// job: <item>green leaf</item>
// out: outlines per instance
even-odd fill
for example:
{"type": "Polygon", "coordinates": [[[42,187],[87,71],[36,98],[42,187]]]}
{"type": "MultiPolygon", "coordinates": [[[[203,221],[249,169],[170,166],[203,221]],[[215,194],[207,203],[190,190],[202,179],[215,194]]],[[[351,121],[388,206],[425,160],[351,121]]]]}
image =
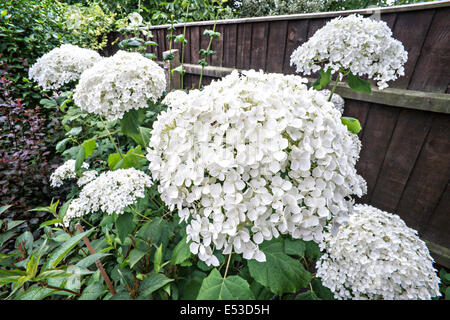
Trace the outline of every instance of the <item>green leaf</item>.
{"type": "Polygon", "coordinates": [[[306,245],[304,241],[300,239],[291,239],[287,238],[289,239],[285,239],[284,246],[285,252],[286,254],[295,256],[302,257],[305,255],[306,247],[306,245]]]}
{"type": "Polygon", "coordinates": [[[77,155],[75,163],[75,171],[79,171],[80,170],[83,163],[85,159],[85,148],[82,146],[81,146],[77,155]]]}
{"type": "Polygon", "coordinates": [[[47,269],[56,267],[58,263],[66,257],[69,253],[82,239],[82,238],[86,236],[86,237],[92,233],[94,229],[92,227],[92,229],[76,235],[72,237],[68,240],[66,241],[52,254],[43,268],[43,270],[47,270],[47,269]]]}
{"type": "Polygon", "coordinates": [[[94,264],[96,260],[99,260],[104,257],[107,256],[112,255],[108,253],[98,253],[100,252],[93,254],[86,257],[82,259],[76,263],[76,266],[81,267],[87,268],[94,264]]]}
{"type": "Polygon", "coordinates": [[[61,152],[64,151],[65,148],[68,142],[72,140],[71,138],[66,138],[62,140],[57,143],[55,148],[57,152],[61,152]]]}
{"type": "Polygon", "coordinates": [[[331,69],[327,69],[329,70],[326,72],[322,69],[320,69],[319,74],[319,76],[316,81],[312,84],[313,88],[317,90],[321,90],[323,89],[330,83],[331,79],[331,69]]]}
{"type": "Polygon", "coordinates": [[[59,219],[54,219],[47,221],[44,222],[40,224],[39,229],[43,228],[43,227],[52,225],[58,223],[62,223],[62,220],[58,218],[59,219]]]}
{"type": "Polygon", "coordinates": [[[224,279],[215,267],[210,273],[203,281],[196,300],[250,300],[254,299],[253,294],[247,281],[242,278],[238,276],[230,276],[224,279]]]}
{"type": "Polygon", "coordinates": [[[6,211],[6,210],[12,206],[13,205],[4,205],[6,206],[1,206],[0,209],[0,214],[1,214],[6,211]]]}
{"type": "Polygon", "coordinates": [[[361,125],[358,119],[357,119],[350,117],[341,117],[341,122],[345,125],[346,125],[349,131],[355,134],[358,134],[362,129],[361,125]]]}
{"type": "Polygon", "coordinates": [[[112,171],[120,168],[125,169],[135,167],[135,168],[140,166],[142,162],[146,161],[141,150],[141,146],[129,150],[126,154],[122,154],[122,158],[118,153],[108,155],[108,165],[112,171]]]}
{"type": "Polygon", "coordinates": [[[255,260],[249,260],[248,265],[251,276],[262,285],[268,287],[274,294],[281,295],[285,293],[293,293],[302,288],[306,287],[312,278],[311,274],[302,266],[300,262],[292,258],[284,253],[284,246],[282,241],[275,239],[275,240],[263,242],[260,246],[260,250],[264,252],[266,256],[266,262],[259,262],[255,260]]]}
{"type": "Polygon", "coordinates": [[[40,245],[39,250],[38,250],[33,253],[30,258],[27,264],[26,269],[27,275],[30,279],[32,278],[36,275],[39,263],[40,260],[45,250],[47,239],[40,245]]]}
{"type": "Polygon", "coordinates": [[[186,71],[183,67],[183,65],[180,65],[175,68],[171,70],[171,74],[173,74],[173,72],[177,72],[181,74],[182,75],[186,73],[186,71]]]}
{"type": "Polygon", "coordinates": [[[157,274],[161,268],[162,256],[162,244],[160,244],[160,245],[156,251],[154,255],[153,264],[154,262],[154,270],[157,274]]]}
{"type": "Polygon", "coordinates": [[[321,281],[320,280],[316,278],[317,279],[313,279],[312,283],[312,287],[314,292],[317,296],[319,298],[325,300],[335,300],[332,291],[328,288],[322,285],[321,281]]]}
{"type": "Polygon", "coordinates": [[[12,220],[14,221],[9,221],[7,224],[7,231],[9,231],[18,226],[24,223],[27,220],[12,220]]]}
{"type": "Polygon", "coordinates": [[[95,282],[86,287],[83,291],[81,296],[77,299],[82,300],[95,300],[104,294],[106,291],[101,283],[95,282]]]}
{"type": "Polygon", "coordinates": [[[30,254],[33,249],[33,247],[34,239],[32,234],[30,231],[26,231],[17,238],[15,242],[15,246],[16,248],[21,244],[30,254]]]}
{"type": "Polygon", "coordinates": [[[182,43],[187,44],[187,40],[185,38],[184,34],[180,34],[176,36],[174,40],[175,44],[176,43],[184,42],[182,43]]]}
{"type": "Polygon", "coordinates": [[[92,154],[96,147],[96,138],[92,138],[92,139],[87,140],[82,143],[82,145],[85,151],[85,159],[89,157],[92,154]]]}
{"type": "Polygon", "coordinates": [[[371,93],[371,86],[370,82],[363,80],[358,76],[354,75],[350,72],[347,77],[347,82],[350,88],[357,92],[364,93],[371,93]]]}
{"type": "Polygon", "coordinates": [[[146,252],[138,249],[134,249],[130,251],[128,258],[128,263],[131,269],[137,262],[139,262],[146,254],[146,252]]]}
{"type": "Polygon", "coordinates": [[[140,296],[147,296],[151,294],[155,291],[175,280],[167,278],[165,275],[158,273],[150,273],[141,283],[139,287],[140,296]]]}
{"type": "Polygon", "coordinates": [[[82,130],[82,127],[75,127],[70,130],[70,131],[65,134],[67,136],[76,136],[80,134],[82,130]]]}
{"type": "Polygon", "coordinates": [[[52,278],[56,278],[67,277],[71,276],[72,274],[65,271],[66,270],[54,269],[49,269],[51,270],[47,270],[43,271],[37,276],[32,280],[35,281],[40,281],[52,278]]]}
{"type": "Polygon", "coordinates": [[[60,291],[53,289],[46,288],[44,287],[36,286],[31,288],[30,288],[16,297],[15,296],[15,300],[42,300],[50,295],[60,291]]]}
{"type": "Polygon", "coordinates": [[[192,255],[189,247],[189,243],[187,243],[187,236],[184,236],[182,240],[177,244],[172,253],[171,262],[172,265],[175,265],[180,264],[189,259],[192,255]]]}
{"type": "Polygon", "coordinates": [[[307,257],[312,258],[310,259],[317,260],[319,257],[320,259],[321,254],[319,246],[317,243],[311,240],[312,241],[306,241],[305,243],[306,247],[306,251],[305,252],[307,257]]]}
{"type": "Polygon", "coordinates": [[[120,121],[121,130],[123,134],[127,135],[132,134],[139,134],[138,128],[139,126],[139,111],[135,109],[132,109],[125,113],[123,117],[120,121]]]}
{"type": "Polygon", "coordinates": [[[303,293],[298,294],[295,298],[295,300],[322,300],[312,291],[308,291],[303,293]]]}
{"type": "Polygon", "coordinates": [[[148,46],[150,45],[151,46],[158,46],[158,43],[157,43],[153,41],[147,41],[143,43],[148,46]]]}
{"type": "Polygon", "coordinates": [[[139,126],[138,128],[138,132],[140,133],[134,134],[129,134],[130,137],[138,144],[143,148],[145,149],[149,144],[150,139],[151,135],[151,129],[149,128],[139,126]]]}
{"type": "Polygon", "coordinates": [[[128,235],[133,231],[134,227],[133,218],[133,214],[129,212],[124,212],[123,214],[119,215],[116,221],[116,225],[118,232],[119,239],[123,242],[128,235]]]}

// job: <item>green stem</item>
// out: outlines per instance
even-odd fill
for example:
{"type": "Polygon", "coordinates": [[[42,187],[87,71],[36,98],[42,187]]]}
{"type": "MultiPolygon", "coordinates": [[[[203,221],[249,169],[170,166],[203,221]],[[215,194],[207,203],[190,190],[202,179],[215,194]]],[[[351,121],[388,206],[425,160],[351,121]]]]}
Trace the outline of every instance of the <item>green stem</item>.
{"type": "Polygon", "coordinates": [[[134,213],[143,218],[149,221],[151,221],[151,219],[143,215],[137,211],[134,207],[130,205],[129,207],[133,212],[134,213]]]}
{"type": "MultiPolygon", "coordinates": [[[[146,145],[144,137],[142,133],[141,127],[139,126],[138,125],[138,129],[144,145],[144,148],[147,149],[147,145],[146,145]]],[[[170,76],[169,77],[169,92],[170,90],[170,76]]],[[[168,74],[170,75],[170,73],[168,74]]]]}
{"type": "Polygon", "coordinates": [[[225,271],[224,278],[225,279],[227,275],[229,266],[231,259],[232,253],[232,251],[229,255],[225,271]]]}
{"type": "MultiPolygon", "coordinates": [[[[180,85],[181,89],[184,89],[184,72],[183,74],[184,69],[183,64],[184,66],[184,53],[185,43],[186,42],[182,41],[181,61],[182,71],[182,73],[180,73],[180,85]]],[[[186,28],[187,18],[189,11],[190,1],[188,1],[188,3],[186,13],[186,20],[184,24],[183,31],[184,38],[186,35],[186,28]]]]}
{"type": "Polygon", "coordinates": [[[111,133],[107,127],[107,126],[102,117],[100,117],[100,119],[104,127],[107,132],[108,136],[110,140],[114,146],[117,152],[123,160],[123,157],[118,146],[115,142],[111,133]]]}
{"type": "MultiPolygon", "coordinates": [[[[202,88],[201,87],[202,81],[204,70],[204,65],[202,64],[201,72],[200,77],[198,89],[202,88]]],[[[211,35],[210,38],[207,49],[206,49],[208,53],[210,50],[213,38],[211,35]]],[[[213,27],[213,32],[215,32],[216,26],[218,15],[220,13],[217,13],[215,21],[213,27]]],[[[207,59],[207,56],[204,58],[207,59]]]]}
{"type": "Polygon", "coordinates": [[[339,81],[340,76],[341,72],[339,71],[337,75],[336,79],[331,91],[330,95],[328,99],[328,101],[331,101],[331,99],[334,93],[336,88],[339,81]]]}

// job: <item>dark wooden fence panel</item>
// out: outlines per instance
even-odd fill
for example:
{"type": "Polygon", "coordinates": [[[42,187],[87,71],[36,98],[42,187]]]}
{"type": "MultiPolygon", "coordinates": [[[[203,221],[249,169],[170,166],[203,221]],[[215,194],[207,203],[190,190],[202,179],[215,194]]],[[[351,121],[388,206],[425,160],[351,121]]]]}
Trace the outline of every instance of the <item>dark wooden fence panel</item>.
{"type": "MultiPolygon", "coordinates": [[[[425,239],[446,248],[447,260],[450,246],[450,190],[449,186],[450,168],[450,114],[446,108],[440,109],[442,113],[437,113],[435,109],[417,110],[372,102],[346,99],[345,114],[359,119],[364,129],[359,134],[363,146],[357,168],[368,184],[368,194],[359,201],[371,204],[383,210],[399,214],[409,226],[419,231],[419,235],[425,239]]],[[[216,27],[223,37],[213,40],[212,49],[218,53],[207,61],[213,66],[243,69],[262,69],[268,72],[295,74],[295,68],[290,65],[290,57],[293,51],[310,37],[328,21],[340,13],[325,14],[297,15],[290,16],[219,21],[216,27]]],[[[425,4],[383,9],[380,16],[393,30],[393,36],[402,42],[408,52],[408,61],[405,66],[405,76],[390,84],[390,88],[448,93],[450,69],[450,0],[435,4],[425,4]]],[[[212,29],[212,22],[186,24],[188,43],[184,61],[189,64],[198,64],[198,50],[207,48],[209,37],[202,35],[206,28],[212,29]]],[[[156,26],[154,32],[160,47],[155,50],[159,57],[168,47],[164,40],[164,26],[156,26]]],[[[198,87],[199,74],[185,74],[185,88],[198,87]]],[[[204,75],[203,84],[207,84],[215,78],[204,75]]],[[[363,10],[358,13],[369,15],[373,12],[363,10]]],[[[182,30],[183,26],[178,24],[177,29],[182,30]]]]}

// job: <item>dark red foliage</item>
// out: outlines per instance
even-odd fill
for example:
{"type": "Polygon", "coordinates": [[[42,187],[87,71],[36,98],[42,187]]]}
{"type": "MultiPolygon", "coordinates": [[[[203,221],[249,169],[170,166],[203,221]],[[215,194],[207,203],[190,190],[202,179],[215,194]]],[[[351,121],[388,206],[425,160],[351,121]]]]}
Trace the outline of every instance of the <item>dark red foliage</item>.
{"type": "Polygon", "coordinates": [[[48,132],[48,124],[39,105],[32,108],[25,108],[19,99],[14,98],[14,90],[12,82],[6,78],[7,73],[6,69],[0,69],[0,205],[10,204],[14,206],[8,211],[23,212],[35,206],[43,204],[48,199],[49,189],[49,183],[48,179],[51,172],[57,165],[50,164],[51,153],[47,145],[50,139],[48,132]]]}

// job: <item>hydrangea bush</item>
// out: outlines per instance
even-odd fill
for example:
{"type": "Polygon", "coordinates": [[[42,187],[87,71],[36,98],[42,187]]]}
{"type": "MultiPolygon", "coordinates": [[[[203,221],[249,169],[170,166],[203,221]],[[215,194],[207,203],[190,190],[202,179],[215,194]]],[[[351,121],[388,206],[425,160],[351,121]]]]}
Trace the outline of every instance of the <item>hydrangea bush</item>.
{"type": "Polygon", "coordinates": [[[324,285],[332,290],[336,299],[372,299],[395,300],[426,300],[439,295],[439,279],[433,266],[433,261],[425,244],[418,236],[416,231],[408,227],[400,217],[383,211],[368,205],[354,205],[355,213],[350,216],[347,224],[340,227],[337,234],[327,234],[321,244],[321,249],[325,252],[317,263],[317,276],[321,277],[324,285]]]}
{"type": "Polygon", "coordinates": [[[90,113],[98,114],[109,120],[121,119],[126,112],[132,109],[146,108],[149,99],[155,102],[160,98],[166,86],[165,74],[162,68],[152,61],[135,52],[118,51],[114,56],[104,59],[83,73],[75,90],[74,97],[75,103],[82,109],[90,113]]]}
{"type": "Polygon", "coordinates": [[[341,81],[343,75],[347,76],[349,86],[358,89],[362,81],[358,76],[366,76],[370,79],[377,81],[377,85],[380,90],[389,86],[387,82],[396,79],[404,74],[404,65],[408,56],[401,42],[392,37],[392,31],[384,21],[378,21],[355,14],[344,17],[338,17],[328,22],[324,27],[320,29],[309,39],[294,51],[291,56],[291,65],[296,65],[296,71],[308,75],[321,70],[329,76],[338,73],[337,79],[341,81]]]}
{"type": "Polygon", "coordinates": [[[171,210],[177,208],[181,219],[189,221],[187,229],[192,251],[208,264],[218,265],[219,261],[213,254],[213,246],[227,254],[231,252],[242,253],[244,258],[265,261],[265,255],[258,248],[258,244],[287,233],[294,238],[321,241],[323,227],[330,221],[337,224],[344,223],[353,204],[350,199],[352,195],[362,196],[366,191],[365,181],[356,173],[355,166],[361,146],[359,140],[340,122],[340,114],[322,94],[305,86],[306,80],[298,76],[287,76],[250,71],[241,76],[236,71],[206,87],[202,91],[194,90],[188,93],[168,96],[165,101],[171,108],[161,113],[154,125],[147,156],[153,178],[161,181],[158,188],[162,198],[171,210]]]}
{"type": "Polygon", "coordinates": [[[54,49],[40,57],[36,62],[29,70],[29,78],[34,80],[44,89],[58,89],[69,82],[78,80],[83,71],[90,68],[97,62],[101,60],[101,56],[94,50],[83,48],[69,44],[64,44],[59,47],[54,49]]]}
{"type": "MultiPolygon", "coordinates": [[[[366,182],[354,169],[362,146],[356,134],[360,129],[342,116],[344,100],[331,90],[324,90],[334,72],[361,86],[355,67],[379,78],[381,88],[392,73],[401,74],[402,52],[398,50],[399,64],[389,62],[383,75],[375,72],[377,63],[384,63],[372,41],[383,39],[383,45],[391,41],[383,25],[356,17],[333,20],[335,41],[326,61],[314,61],[315,55],[298,62],[304,68],[315,68],[309,61],[321,63],[320,78],[308,89],[306,79],[295,75],[267,74],[253,70],[233,73],[199,90],[166,92],[165,72],[142,52],[155,42],[138,40],[138,30],[143,23],[139,14],[130,14],[130,25],[135,27],[135,38],[123,40],[119,46],[135,52],[120,51],[110,58],[101,58],[82,72],[74,72],[74,61],[66,57],[60,69],[46,67],[41,70],[51,81],[37,80],[48,85],[54,81],[65,82],[70,69],[74,80],[80,78],[73,95],[77,110],[67,109],[66,138],[55,146],[60,150],[68,143],[74,144],[66,160],[50,177],[52,186],[64,193],[63,182],[76,179],[62,206],[57,199],[48,206],[32,209],[51,214],[52,219],[41,224],[42,236],[38,240],[26,232],[17,238],[14,252],[0,256],[0,282],[9,288],[0,287],[0,294],[15,299],[58,297],[86,299],[344,299],[428,299],[439,295],[437,278],[427,249],[414,230],[409,229],[398,217],[368,206],[354,205],[355,199],[366,193],[366,182]],[[335,29],[352,30],[349,26],[356,23],[368,28],[369,44],[351,49],[335,29]],[[364,60],[349,64],[345,62],[352,49],[354,58],[364,60]],[[104,128],[100,133],[88,127],[104,128]],[[99,270],[89,269],[94,263],[99,270]]],[[[14,234],[19,221],[5,224],[0,219],[0,230],[7,230],[6,236],[0,235],[0,246],[14,234]]],[[[316,46],[320,56],[325,54],[328,40],[318,31],[316,46]]],[[[64,110],[72,96],[70,91],[60,108],[64,110]]],[[[301,58],[300,48],[292,57],[301,58]]],[[[368,40],[360,33],[360,41],[368,40]]],[[[0,207],[1,214],[9,207],[0,207]]]]}

